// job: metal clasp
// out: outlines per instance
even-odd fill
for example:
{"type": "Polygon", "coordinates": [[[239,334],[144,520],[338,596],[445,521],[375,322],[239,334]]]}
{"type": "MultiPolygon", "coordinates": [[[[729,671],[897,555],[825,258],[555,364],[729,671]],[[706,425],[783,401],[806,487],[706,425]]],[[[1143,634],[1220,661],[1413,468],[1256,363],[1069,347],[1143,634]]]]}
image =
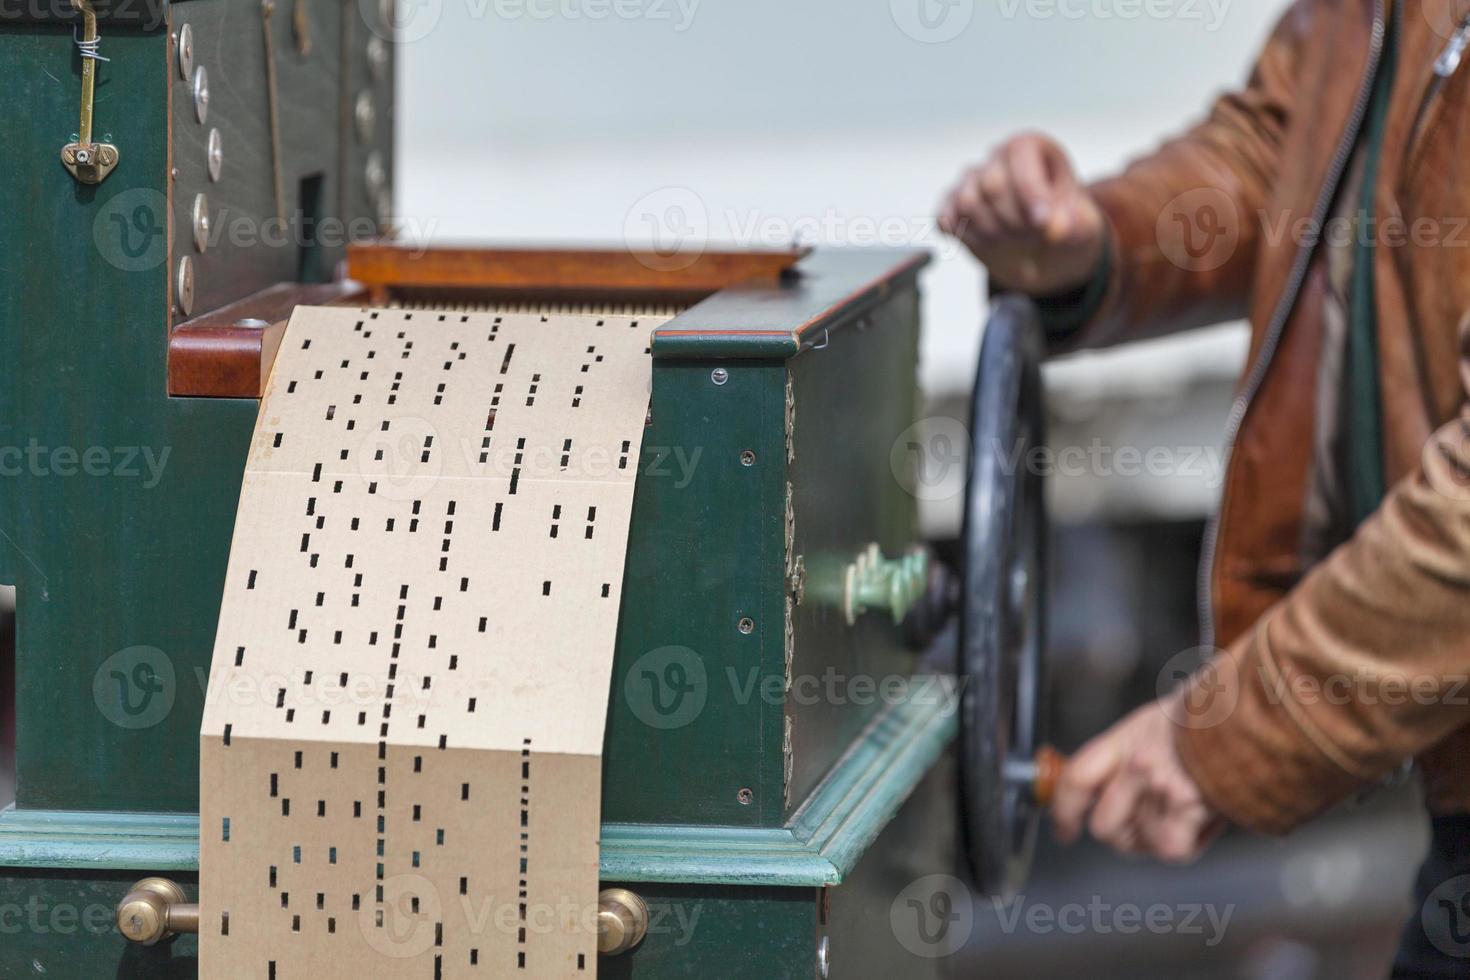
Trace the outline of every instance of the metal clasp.
{"type": "Polygon", "coordinates": [[[93,111],[97,62],[109,60],[100,55],[100,35],[98,31],[96,15],[88,0],[72,0],[74,6],[81,11],[83,19],[83,34],[75,40],[81,58],[82,80],[78,140],[63,146],[60,156],[63,164],[76,180],[85,184],[98,184],[107,177],[117,164],[119,157],[118,147],[110,143],[92,141],[93,111]]]}

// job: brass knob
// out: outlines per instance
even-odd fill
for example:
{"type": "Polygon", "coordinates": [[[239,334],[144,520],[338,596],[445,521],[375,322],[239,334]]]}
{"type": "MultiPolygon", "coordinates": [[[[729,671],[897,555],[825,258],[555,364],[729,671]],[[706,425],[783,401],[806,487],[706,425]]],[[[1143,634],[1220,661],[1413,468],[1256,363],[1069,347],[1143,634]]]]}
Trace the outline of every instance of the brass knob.
{"type": "Polygon", "coordinates": [[[187,896],[177,883],[161,877],[149,877],[136,882],[118,905],[116,911],[116,919],[119,930],[128,940],[141,945],[150,946],[181,933],[198,933],[199,909],[197,904],[185,902],[187,896]]]}
{"type": "Polygon", "coordinates": [[[599,898],[598,921],[598,950],[601,955],[619,955],[636,947],[644,938],[648,930],[649,918],[648,907],[641,897],[627,889],[613,888],[601,891],[599,898]]]}

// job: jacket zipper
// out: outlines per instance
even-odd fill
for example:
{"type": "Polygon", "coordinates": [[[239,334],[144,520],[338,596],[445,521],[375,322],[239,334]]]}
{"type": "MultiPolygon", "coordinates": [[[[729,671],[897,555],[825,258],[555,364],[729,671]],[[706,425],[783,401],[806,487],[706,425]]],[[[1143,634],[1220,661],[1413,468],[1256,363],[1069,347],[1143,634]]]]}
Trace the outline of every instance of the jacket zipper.
{"type": "Polygon", "coordinates": [[[1404,159],[1411,159],[1428,116],[1428,110],[1443,90],[1446,84],[1458,71],[1470,46],[1470,13],[1466,13],[1456,30],[1447,41],[1446,45],[1433,64],[1433,78],[1417,108],[1407,145],[1408,149],[1404,159]]]}
{"type": "MultiPolygon", "coordinates": [[[[1244,417],[1260,387],[1306,277],[1315,245],[1298,245],[1285,288],[1272,314],[1261,346],[1230,409],[1225,426],[1222,459],[1227,485],[1230,462],[1244,417]]],[[[1347,166],[1363,122],[1381,60],[1385,34],[1384,0],[1374,0],[1373,21],[1368,65],[1350,115],[1348,124],[1331,160],[1328,174],[1314,206],[1312,228],[1322,227],[1338,185],[1347,166]]],[[[1216,638],[1212,592],[1214,567],[1224,500],[1207,522],[1197,579],[1201,645],[1213,649],[1216,638]]],[[[1401,3],[1395,6],[1396,13],[1402,10],[1401,3]]]]}

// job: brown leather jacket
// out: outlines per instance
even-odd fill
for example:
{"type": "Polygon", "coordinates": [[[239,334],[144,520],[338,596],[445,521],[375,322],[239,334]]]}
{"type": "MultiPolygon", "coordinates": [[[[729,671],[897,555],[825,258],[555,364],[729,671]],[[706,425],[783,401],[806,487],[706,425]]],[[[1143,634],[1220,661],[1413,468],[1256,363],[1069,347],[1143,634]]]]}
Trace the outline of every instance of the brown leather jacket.
{"type": "Polygon", "coordinates": [[[1101,310],[1079,335],[1081,346],[1097,346],[1244,316],[1253,324],[1248,367],[1231,415],[1229,460],[1221,513],[1206,542],[1207,634],[1225,650],[1187,691],[1178,742],[1182,758],[1209,800],[1236,823],[1262,832],[1283,833],[1418,756],[1433,811],[1470,811],[1470,269],[1470,59],[1443,78],[1433,68],[1462,23],[1457,0],[1296,0],[1273,31],[1244,89],[1222,97],[1202,123],[1093,189],[1113,227],[1112,279],[1101,310]],[[1325,247],[1336,189],[1352,155],[1390,16],[1400,16],[1399,53],[1378,177],[1375,264],[1387,499],[1351,539],[1322,556],[1307,546],[1317,394],[1323,378],[1325,247]]]}

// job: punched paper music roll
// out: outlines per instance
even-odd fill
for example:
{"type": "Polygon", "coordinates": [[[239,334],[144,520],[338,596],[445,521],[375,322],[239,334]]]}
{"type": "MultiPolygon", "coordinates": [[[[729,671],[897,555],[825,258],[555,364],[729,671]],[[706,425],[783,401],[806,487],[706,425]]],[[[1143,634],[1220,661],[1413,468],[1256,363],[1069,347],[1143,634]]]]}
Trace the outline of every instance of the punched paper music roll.
{"type": "Polygon", "coordinates": [[[299,308],[290,321],[261,406],[242,487],[201,733],[201,976],[323,980],[330,977],[590,977],[595,975],[601,749],[635,473],[652,377],[647,343],[658,318],[299,308]]]}

